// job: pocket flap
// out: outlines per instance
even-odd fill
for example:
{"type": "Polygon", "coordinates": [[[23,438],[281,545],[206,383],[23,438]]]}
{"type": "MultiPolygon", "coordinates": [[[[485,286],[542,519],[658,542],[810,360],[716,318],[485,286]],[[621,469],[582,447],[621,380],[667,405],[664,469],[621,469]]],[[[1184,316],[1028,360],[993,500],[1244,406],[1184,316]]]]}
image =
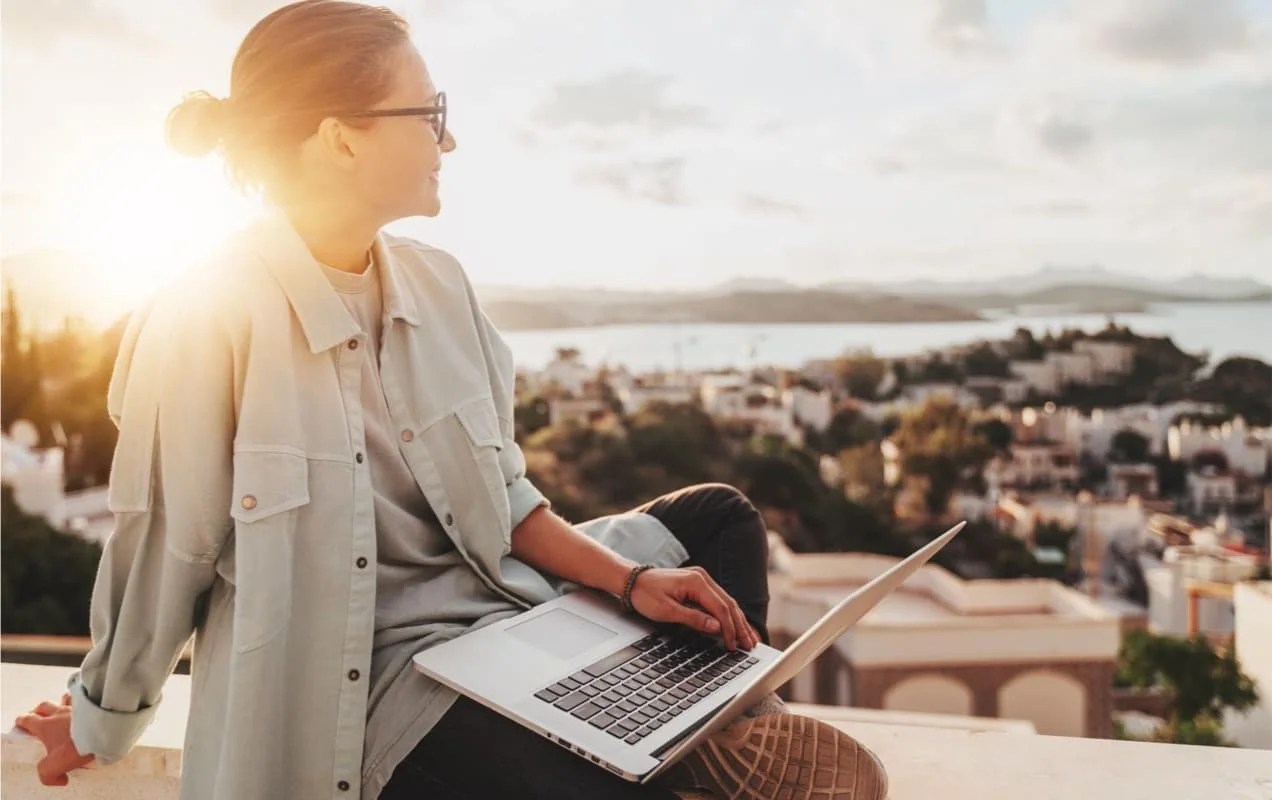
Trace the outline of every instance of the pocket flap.
{"type": "Polygon", "coordinates": [[[230,512],[235,519],[245,522],[253,522],[277,513],[307,504],[310,499],[308,481],[308,462],[304,455],[288,452],[243,450],[234,452],[233,494],[230,512]]]}
{"type": "Polygon", "coordinates": [[[502,448],[503,442],[497,413],[492,398],[484,397],[466,403],[458,407],[455,412],[462,426],[471,440],[475,445],[502,448]]]}

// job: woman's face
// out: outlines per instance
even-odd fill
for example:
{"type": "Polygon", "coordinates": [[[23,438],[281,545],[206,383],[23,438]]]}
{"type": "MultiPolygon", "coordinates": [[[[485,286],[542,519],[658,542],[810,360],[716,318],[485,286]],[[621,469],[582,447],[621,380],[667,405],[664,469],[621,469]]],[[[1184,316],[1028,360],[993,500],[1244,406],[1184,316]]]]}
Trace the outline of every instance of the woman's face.
{"type": "MultiPolygon", "coordinates": [[[[439,182],[442,154],[453,150],[457,144],[447,128],[444,141],[439,144],[434,126],[440,121],[420,117],[404,116],[375,118],[369,127],[352,134],[360,144],[355,165],[351,172],[354,192],[386,222],[409,216],[435,216],[440,212],[439,182]]],[[[373,107],[379,109],[435,106],[437,93],[422,57],[412,45],[404,46],[397,64],[393,91],[373,107]]]]}

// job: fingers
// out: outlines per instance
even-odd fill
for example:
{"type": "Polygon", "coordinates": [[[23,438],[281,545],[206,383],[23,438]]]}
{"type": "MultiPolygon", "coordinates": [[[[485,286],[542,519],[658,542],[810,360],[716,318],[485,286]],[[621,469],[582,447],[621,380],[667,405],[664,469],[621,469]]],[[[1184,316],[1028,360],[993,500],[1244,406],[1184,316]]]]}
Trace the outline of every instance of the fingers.
{"type": "Polygon", "coordinates": [[[51,702],[45,701],[40,703],[33,712],[44,717],[50,716],[65,707],[51,702]]]}
{"type": "Polygon", "coordinates": [[[62,705],[67,706],[72,705],[72,699],[70,693],[63,693],[61,700],[62,705]]]}
{"type": "Polygon", "coordinates": [[[736,649],[737,635],[736,622],[725,593],[719,588],[706,572],[699,567],[691,568],[698,576],[695,596],[692,598],[720,623],[723,641],[729,650],[736,649]]]}
{"type": "Polygon", "coordinates": [[[679,603],[674,603],[674,609],[675,622],[711,635],[719,634],[720,627],[718,621],[710,615],[679,603]]]}
{"type": "Polygon", "coordinates": [[[42,783],[55,786],[63,786],[68,784],[68,773],[72,770],[86,766],[95,760],[95,756],[91,755],[86,756],[79,753],[71,741],[67,741],[47,754],[37,765],[37,770],[40,775],[42,783]]]}
{"type": "Polygon", "coordinates": [[[701,567],[691,568],[706,580],[709,587],[719,598],[731,620],[734,636],[732,642],[726,637],[726,645],[732,651],[737,645],[749,650],[760,643],[759,636],[747,620],[739,604],[701,567]]]}
{"type": "Polygon", "coordinates": [[[47,723],[46,718],[33,713],[20,715],[15,722],[15,726],[24,731],[34,736],[38,737],[45,728],[47,723]]]}

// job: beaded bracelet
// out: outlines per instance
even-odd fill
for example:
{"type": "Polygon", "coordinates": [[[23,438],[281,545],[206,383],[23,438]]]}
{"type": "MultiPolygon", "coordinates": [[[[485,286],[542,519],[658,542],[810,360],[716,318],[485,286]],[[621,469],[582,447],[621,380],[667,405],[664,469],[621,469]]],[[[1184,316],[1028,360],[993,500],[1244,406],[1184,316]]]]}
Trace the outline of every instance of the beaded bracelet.
{"type": "Polygon", "coordinates": [[[628,612],[632,611],[631,595],[637,575],[645,571],[654,568],[654,565],[648,565],[635,566],[628,575],[624,589],[620,599],[620,603],[623,611],[628,612]]]}

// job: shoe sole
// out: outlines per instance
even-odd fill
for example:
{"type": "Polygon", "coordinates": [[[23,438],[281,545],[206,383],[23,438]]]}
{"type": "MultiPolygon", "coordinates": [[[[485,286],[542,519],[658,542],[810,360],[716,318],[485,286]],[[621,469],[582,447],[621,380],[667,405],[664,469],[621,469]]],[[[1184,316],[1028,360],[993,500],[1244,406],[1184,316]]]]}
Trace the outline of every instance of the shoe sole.
{"type": "Polygon", "coordinates": [[[828,724],[805,716],[783,713],[740,720],[706,741],[685,758],[686,764],[699,783],[723,800],[883,800],[887,793],[887,775],[877,756],[848,735],[828,724]]]}

